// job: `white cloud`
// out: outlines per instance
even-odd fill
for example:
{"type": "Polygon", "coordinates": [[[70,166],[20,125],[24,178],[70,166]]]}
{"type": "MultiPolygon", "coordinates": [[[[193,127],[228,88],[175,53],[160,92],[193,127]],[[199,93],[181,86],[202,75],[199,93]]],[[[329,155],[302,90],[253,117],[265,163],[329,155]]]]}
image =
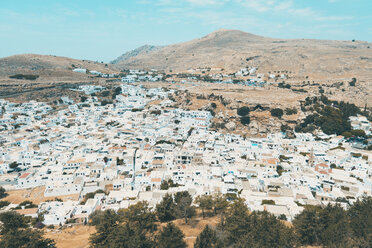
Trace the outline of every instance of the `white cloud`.
{"type": "Polygon", "coordinates": [[[206,6],[207,5],[222,5],[229,1],[227,0],[187,0],[185,1],[194,5],[206,6]]]}
{"type": "MultiPolygon", "coordinates": [[[[296,7],[293,0],[285,0],[287,1],[279,0],[236,0],[236,2],[242,6],[253,10],[259,12],[268,12],[275,13],[279,15],[282,14],[292,16],[297,18],[306,17],[311,20],[318,21],[336,21],[349,20],[353,18],[347,16],[326,16],[322,15],[320,11],[315,10],[310,7],[304,7],[302,8],[296,7]]],[[[328,0],[331,1],[338,1],[336,0],[328,0]]]]}

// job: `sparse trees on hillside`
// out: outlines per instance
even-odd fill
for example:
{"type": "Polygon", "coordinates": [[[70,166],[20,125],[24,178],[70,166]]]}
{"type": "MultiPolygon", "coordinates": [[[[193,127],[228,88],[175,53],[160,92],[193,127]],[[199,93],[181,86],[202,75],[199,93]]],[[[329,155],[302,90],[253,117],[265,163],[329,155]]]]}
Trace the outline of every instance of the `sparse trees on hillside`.
{"type": "Polygon", "coordinates": [[[158,217],[158,219],[162,222],[167,222],[176,219],[175,210],[176,206],[174,202],[173,196],[169,194],[166,194],[163,198],[163,199],[160,203],[156,205],[156,213],[158,217]]]}
{"type": "Polygon", "coordinates": [[[53,240],[44,238],[42,232],[35,230],[30,229],[23,216],[17,213],[12,211],[0,213],[0,220],[2,224],[0,231],[0,247],[5,248],[25,247],[30,248],[55,248],[55,243],[53,240]]]}
{"type": "Polygon", "coordinates": [[[221,241],[217,236],[216,231],[212,229],[211,229],[207,224],[201,233],[200,233],[195,242],[194,247],[195,248],[218,248],[223,247],[223,245],[221,241]]]}
{"type": "Polygon", "coordinates": [[[156,237],[156,247],[161,248],[186,248],[187,246],[184,240],[184,236],[185,236],[181,230],[176,226],[172,223],[168,223],[159,233],[156,237]]]}

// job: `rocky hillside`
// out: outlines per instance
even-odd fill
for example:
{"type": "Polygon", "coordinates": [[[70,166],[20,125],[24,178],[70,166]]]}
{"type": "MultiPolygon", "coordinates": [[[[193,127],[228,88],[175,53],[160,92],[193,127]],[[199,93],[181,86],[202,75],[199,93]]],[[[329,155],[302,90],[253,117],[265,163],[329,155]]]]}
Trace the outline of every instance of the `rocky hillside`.
{"type": "Polygon", "coordinates": [[[192,68],[223,67],[227,71],[235,71],[246,66],[257,66],[261,72],[266,72],[278,70],[285,70],[290,71],[294,74],[315,79],[325,79],[336,76],[340,78],[364,77],[372,80],[372,43],[360,41],[339,41],[294,39],[275,39],[258,36],[237,30],[218,30],[204,37],[186,42],[167,46],[131,57],[116,63],[121,68],[138,68],[180,71],[185,71],[192,68]]]}
{"type": "Polygon", "coordinates": [[[118,64],[124,61],[126,61],[133,57],[135,57],[141,54],[146,54],[152,51],[155,51],[163,47],[161,46],[145,45],[140,47],[125,53],[120,56],[111,62],[113,64],[118,64]]]}

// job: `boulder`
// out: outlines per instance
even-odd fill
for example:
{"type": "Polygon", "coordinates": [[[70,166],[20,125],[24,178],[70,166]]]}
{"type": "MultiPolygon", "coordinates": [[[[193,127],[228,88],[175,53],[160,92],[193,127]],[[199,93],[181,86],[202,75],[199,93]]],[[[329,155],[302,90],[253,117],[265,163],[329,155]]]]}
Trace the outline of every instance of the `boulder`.
{"type": "Polygon", "coordinates": [[[229,122],[225,125],[228,130],[230,131],[234,131],[236,128],[236,126],[235,122],[229,121],[231,122],[229,122]]]}

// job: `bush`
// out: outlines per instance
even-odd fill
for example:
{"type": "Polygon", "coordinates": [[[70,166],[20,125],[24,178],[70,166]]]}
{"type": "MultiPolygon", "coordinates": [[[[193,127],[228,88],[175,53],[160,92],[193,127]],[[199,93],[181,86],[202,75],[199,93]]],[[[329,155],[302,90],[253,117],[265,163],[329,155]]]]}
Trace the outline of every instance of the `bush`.
{"type": "Polygon", "coordinates": [[[110,95],[110,91],[106,90],[107,91],[102,91],[100,94],[100,96],[104,97],[108,97],[110,95]]]}
{"type": "Polygon", "coordinates": [[[342,137],[343,136],[346,138],[351,138],[352,137],[352,133],[348,131],[346,131],[342,133],[342,137]]]}
{"type": "Polygon", "coordinates": [[[286,115],[290,115],[297,114],[297,110],[294,106],[294,108],[286,108],[285,111],[286,115]]]}
{"type": "Polygon", "coordinates": [[[240,118],[240,122],[244,125],[248,125],[250,122],[250,116],[248,115],[246,116],[244,116],[240,118]]]}
{"type": "Polygon", "coordinates": [[[108,100],[105,100],[101,101],[101,106],[105,106],[109,104],[112,104],[113,102],[108,100]]]}
{"type": "Polygon", "coordinates": [[[291,85],[290,84],[286,84],[283,82],[279,83],[278,86],[279,88],[283,88],[290,89],[291,87],[291,85]]]}
{"type": "Polygon", "coordinates": [[[357,82],[356,78],[352,78],[352,81],[349,82],[349,86],[354,86],[352,87],[356,86],[356,80],[357,82]]]}
{"type": "Polygon", "coordinates": [[[286,124],[282,125],[281,126],[281,132],[285,133],[286,131],[292,129],[286,124]]]}
{"type": "Polygon", "coordinates": [[[244,106],[242,107],[237,109],[237,114],[240,116],[244,116],[248,115],[250,111],[248,107],[244,106]]]}
{"type": "Polygon", "coordinates": [[[13,162],[9,164],[9,168],[14,169],[18,167],[18,163],[14,161],[15,162],[13,162]]]}
{"type": "Polygon", "coordinates": [[[0,208],[2,208],[9,205],[11,203],[8,201],[0,201],[0,208]]]}
{"type": "Polygon", "coordinates": [[[0,199],[1,199],[7,196],[9,194],[7,194],[5,189],[2,187],[0,187],[0,199]]]}
{"type": "Polygon", "coordinates": [[[273,108],[275,109],[271,109],[271,111],[270,111],[272,116],[275,117],[281,118],[283,115],[284,114],[282,109],[278,108],[273,108]]]}
{"type": "Polygon", "coordinates": [[[354,129],[356,130],[351,130],[351,133],[353,136],[365,138],[366,136],[366,134],[364,130],[354,129]]]}
{"type": "Polygon", "coordinates": [[[275,205],[275,201],[273,200],[264,200],[266,199],[262,200],[261,206],[262,205],[275,205]]]}
{"type": "Polygon", "coordinates": [[[9,78],[16,79],[34,80],[36,80],[39,76],[40,75],[36,75],[22,74],[18,74],[10,76],[9,77],[9,78]]]}

